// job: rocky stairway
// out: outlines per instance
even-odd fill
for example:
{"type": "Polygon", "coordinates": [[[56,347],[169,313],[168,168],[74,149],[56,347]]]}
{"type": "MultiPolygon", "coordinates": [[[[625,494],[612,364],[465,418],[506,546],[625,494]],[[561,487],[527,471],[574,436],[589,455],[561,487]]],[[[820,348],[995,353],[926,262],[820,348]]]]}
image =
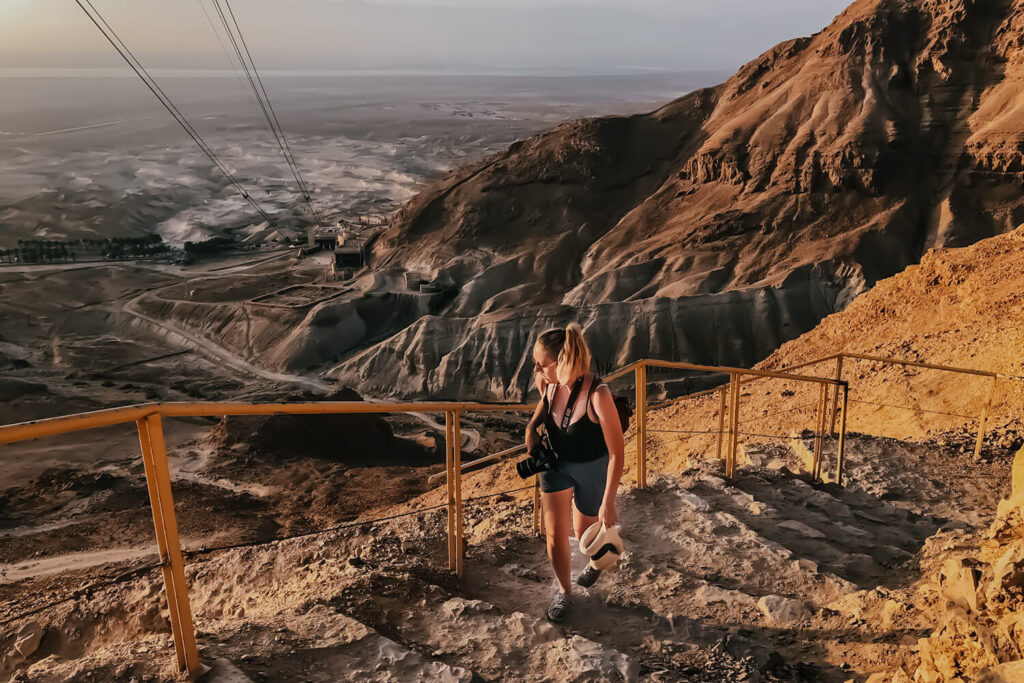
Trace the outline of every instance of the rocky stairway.
{"type": "MultiPolygon", "coordinates": [[[[722,478],[716,465],[707,463],[676,476],[661,476],[645,491],[625,491],[621,503],[622,535],[629,548],[615,572],[605,575],[589,592],[581,589],[564,631],[616,648],[636,661],[641,677],[657,680],[721,680],[740,673],[772,679],[846,680],[850,673],[829,661],[821,630],[837,643],[850,634],[851,615],[839,607],[847,596],[880,585],[873,580],[899,575],[902,582],[913,577],[912,556],[943,520],[920,516],[858,492],[831,486],[812,486],[801,476],[785,471],[741,470],[733,483],[722,478]]],[[[487,520],[471,530],[464,592],[509,610],[527,606],[540,617],[554,589],[542,541],[516,527],[497,529],[487,520]]]]}
{"type": "MultiPolygon", "coordinates": [[[[218,663],[209,680],[529,680],[846,681],[918,637],[900,590],[918,575],[916,552],[946,521],[854,488],[816,483],[783,467],[742,467],[733,481],[723,478],[718,463],[701,463],[681,473],[656,476],[645,491],[625,486],[620,497],[621,532],[628,548],[615,571],[606,573],[591,590],[578,590],[567,622],[554,626],[543,616],[554,589],[543,540],[531,531],[531,507],[522,500],[495,498],[467,508],[465,578],[460,584],[446,570],[445,511],[215,554],[188,566],[190,593],[203,661],[218,663]]],[[[42,680],[62,680],[86,671],[129,677],[147,671],[134,649],[142,642],[170,668],[171,643],[157,608],[162,604],[160,578],[154,573],[139,583],[101,595],[50,622],[48,628],[60,631],[66,645],[80,624],[120,624],[121,632],[95,631],[75,644],[75,660],[40,650],[27,673],[42,680]]]]}

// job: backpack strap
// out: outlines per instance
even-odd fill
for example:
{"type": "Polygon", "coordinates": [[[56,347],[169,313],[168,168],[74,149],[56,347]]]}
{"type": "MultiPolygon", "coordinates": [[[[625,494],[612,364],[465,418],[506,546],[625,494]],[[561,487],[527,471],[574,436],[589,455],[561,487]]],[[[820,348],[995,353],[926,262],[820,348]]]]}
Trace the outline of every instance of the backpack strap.
{"type": "MultiPolygon", "coordinates": [[[[563,412],[562,425],[563,432],[569,427],[576,403],[582,388],[583,379],[581,375],[574,384],[571,391],[565,408],[563,412]]],[[[545,411],[547,416],[551,416],[551,407],[548,395],[547,386],[543,398],[545,405],[545,411]]],[[[593,389],[592,386],[587,399],[589,408],[590,395],[592,395],[593,389]]]]}
{"type": "Polygon", "coordinates": [[[596,389],[601,383],[601,377],[596,375],[593,378],[591,385],[588,391],[587,406],[588,410],[594,393],[596,389]]]}
{"type": "Polygon", "coordinates": [[[551,397],[548,395],[552,393],[550,390],[553,386],[556,390],[559,385],[558,383],[551,383],[546,386],[542,396],[544,406],[545,420],[551,416],[551,397]]]}
{"type": "Polygon", "coordinates": [[[577,399],[582,388],[583,379],[581,375],[574,384],[567,401],[566,407],[563,412],[562,423],[561,427],[563,431],[569,428],[577,399]]]}

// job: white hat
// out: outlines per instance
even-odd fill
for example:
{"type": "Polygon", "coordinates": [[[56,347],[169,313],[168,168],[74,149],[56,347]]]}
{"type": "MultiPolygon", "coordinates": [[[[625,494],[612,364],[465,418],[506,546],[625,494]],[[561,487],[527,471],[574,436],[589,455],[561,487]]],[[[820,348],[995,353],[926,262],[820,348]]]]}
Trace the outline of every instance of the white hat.
{"type": "Polygon", "coordinates": [[[613,567],[624,550],[624,545],[615,527],[607,528],[602,522],[596,522],[585,530],[579,540],[579,546],[581,551],[591,557],[589,564],[595,569],[604,570],[613,567]]]}

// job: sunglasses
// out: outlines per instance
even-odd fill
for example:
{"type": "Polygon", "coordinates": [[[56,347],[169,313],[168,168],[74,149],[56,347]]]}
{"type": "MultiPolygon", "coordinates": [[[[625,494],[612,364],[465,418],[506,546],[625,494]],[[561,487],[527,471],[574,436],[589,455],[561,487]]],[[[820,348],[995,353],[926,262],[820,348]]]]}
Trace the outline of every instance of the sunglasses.
{"type": "Polygon", "coordinates": [[[553,365],[557,363],[557,361],[553,361],[549,363],[544,364],[538,363],[540,362],[534,361],[534,367],[535,371],[539,371],[548,366],[553,365]]]}

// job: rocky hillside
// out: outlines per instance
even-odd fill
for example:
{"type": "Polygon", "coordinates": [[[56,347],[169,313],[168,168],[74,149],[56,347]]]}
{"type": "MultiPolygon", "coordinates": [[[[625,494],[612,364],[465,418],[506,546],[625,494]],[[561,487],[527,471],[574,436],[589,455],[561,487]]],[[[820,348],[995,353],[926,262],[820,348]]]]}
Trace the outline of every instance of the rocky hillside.
{"type": "MultiPolygon", "coordinates": [[[[1024,249],[1024,225],[1011,232],[965,248],[938,250],[926,254],[920,263],[882,282],[843,311],[830,317],[798,340],[784,345],[761,365],[766,368],[779,368],[833,353],[839,350],[961,367],[978,368],[1019,377],[1024,376],[1024,249]]],[[[846,377],[855,383],[853,394],[859,399],[888,402],[931,410],[977,415],[993,384],[991,379],[933,371],[888,367],[867,361],[846,361],[846,377]]],[[[992,418],[996,427],[1018,421],[1024,406],[1024,381],[998,380],[992,392],[992,418]]],[[[909,415],[898,416],[891,412],[879,413],[890,425],[897,424],[907,435],[920,436],[922,428],[935,425],[926,421],[909,422],[909,415]]],[[[885,427],[878,419],[870,427],[876,431],[885,427]]],[[[856,408],[863,417],[869,405],[856,408]]]]}
{"type": "Polygon", "coordinates": [[[782,43],[748,64],[722,85],[692,93],[649,114],[575,121],[516,144],[500,154],[450,173],[410,201],[373,247],[377,265],[422,273],[452,293],[450,304],[335,368],[333,376],[381,392],[485,395],[515,398],[529,387],[528,342],[540,328],[577,319],[586,326],[602,364],[615,365],[643,355],[750,365],[845,305],[866,288],[916,262],[929,248],[965,245],[1007,231],[1024,220],[1021,79],[1024,74],[1024,1],[858,0],[818,34],[782,43]],[[472,367],[480,379],[466,381],[464,369],[472,367]]]}
{"type": "Polygon", "coordinates": [[[1021,587],[1024,576],[1024,545],[1020,536],[1024,528],[1024,449],[1014,460],[1012,494],[1000,502],[996,519],[984,533],[969,535],[953,532],[937,539],[946,553],[940,556],[941,561],[932,562],[925,577],[916,588],[916,601],[931,608],[936,626],[928,637],[920,640],[916,647],[919,663],[914,671],[907,671],[910,667],[892,671],[886,678],[894,682],[910,680],[906,673],[912,673],[915,681],[977,680],[987,683],[1007,683],[1024,678],[1024,643],[1021,638],[1020,624],[1024,614],[1024,598],[1021,587]]]}
{"type": "MultiPolygon", "coordinates": [[[[879,283],[841,312],[826,317],[815,329],[786,344],[756,366],[763,369],[781,369],[842,351],[993,371],[1024,378],[1024,339],[1024,231],[1023,227],[967,247],[934,250],[924,256],[921,263],[879,283]]],[[[850,382],[849,431],[919,442],[958,444],[962,451],[973,452],[982,405],[992,391],[983,459],[1005,458],[1024,445],[1024,380],[1007,378],[994,382],[989,378],[846,359],[842,376],[850,382]]],[[[814,427],[817,387],[769,379],[749,384],[741,396],[741,430],[785,436],[814,427]]],[[[650,412],[649,429],[655,438],[652,455],[659,467],[676,469],[696,457],[715,454],[717,435],[664,435],[659,430],[717,430],[719,403],[716,395],[674,403],[650,412]]],[[[801,369],[803,373],[834,377],[835,360],[801,369]]],[[[904,486],[923,486],[912,468],[903,477],[904,486]]],[[[826,462],[832,462],[835,442],[826,445],[826,462]]],[[[864,487],[880,474],[865,472],[864,487]]],[[[892,455],[878,458],[887,463],[892,455]]],[[[936,489],[937,497],[949,496],[936,489]]]]}

